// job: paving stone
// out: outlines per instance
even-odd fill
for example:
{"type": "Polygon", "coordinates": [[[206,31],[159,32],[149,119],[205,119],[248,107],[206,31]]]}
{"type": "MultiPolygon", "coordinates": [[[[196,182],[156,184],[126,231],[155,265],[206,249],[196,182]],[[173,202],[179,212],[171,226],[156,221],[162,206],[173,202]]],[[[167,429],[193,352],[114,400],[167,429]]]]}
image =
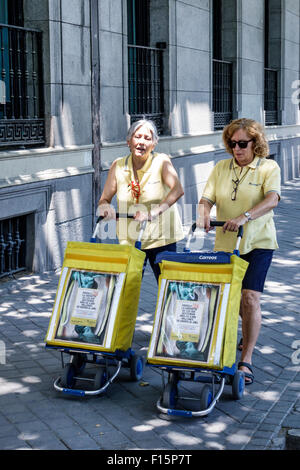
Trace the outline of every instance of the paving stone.
{"type": "Polygon", "coordinates": [[[282,423],[282,425],[283,427],[298,428],[300,429],[300,415],[299,413],[295,414],[291,413],[287,416],[285,417],[282,423]]]}
{"type": "Polygon", "coordinates": [[[266,431],[260,430],[256,430],[251,440],[254,438],[258,438],[271,439],[271,438],[273,435],[273,430],[268,430],[270,431],[264,430],[266,431]]]}
{"type": "Polygon", "coordinates": [[[93,439],[87,435],[84,435],[79,438],[75,436],[72,436],[63,440],[63,444],[68,448],[72,450],[98,450],[100,449],[99,444],[96,443],[94,439],[93,439]]]}
{"type": "Polygon", "coordinates": [[[68,447],[59,439],[52,433],[48,431],[40,431],[40,432],[36,434],[33,438],[28,441],[28,443],[33,450],[68,450],[68,447]]]}
{"type": "Polygon", "coordinates": [[[50,429],[49,428],[46,424],[39,420],[31,421],[30,420],[30,415],[29,418],[27,422],[17,422],[15,425],[21,434],[22,438],[25,436],[38,433],[41,431],[47,431],[50,429]]]}
{"type": "Polygon", "coordinates": [[[136,444],[130,440],[125,434],[121,432],[116,429],[112,430],[114,431],[102,432],[100,431],[98,436],[93,435],[93,438],[101,448],[106,449],[117,449],[123,445],[123,446],[130,445],[134,445],[136,444]]]}

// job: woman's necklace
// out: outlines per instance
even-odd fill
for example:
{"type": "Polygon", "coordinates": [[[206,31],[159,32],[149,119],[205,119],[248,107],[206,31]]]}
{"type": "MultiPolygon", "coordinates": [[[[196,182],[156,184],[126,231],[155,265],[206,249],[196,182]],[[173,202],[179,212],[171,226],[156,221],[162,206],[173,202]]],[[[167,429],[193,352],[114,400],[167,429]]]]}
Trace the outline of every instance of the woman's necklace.
{"type": "Polygon", "coordinates": [[[133,178],[130,183],[129,182],[128,188],[131,192],[134,201],[137,205],[139,203],[139,199],[141,194],[141,189],[137,174],[137,171],[134,166],[133,160],[132,159],[133,178]]]}
{"type": "Polygon", "coordinates": [[[141,192],[141,190],[140,185],[138,180],[131,180],[131,181],[128,186],[129,190],[131,190],[131,193],[135,203],[139,203],[139,199],[141,192]]]}
{"type": "Polygon", "coordinates": [[[236,173],[236,171],[234,166],[233,164],[233,169],[235,177],[235,179],[232,178],[233,188],[233,190],[231,194],[231,200],[234,201],[236,200],[238,187],[240,183],[244,180],[250,168],[249,166],[247,170],[241,178],[241,176],[243,169],[243,167],[241,167],[239,178],[236,173]]]}

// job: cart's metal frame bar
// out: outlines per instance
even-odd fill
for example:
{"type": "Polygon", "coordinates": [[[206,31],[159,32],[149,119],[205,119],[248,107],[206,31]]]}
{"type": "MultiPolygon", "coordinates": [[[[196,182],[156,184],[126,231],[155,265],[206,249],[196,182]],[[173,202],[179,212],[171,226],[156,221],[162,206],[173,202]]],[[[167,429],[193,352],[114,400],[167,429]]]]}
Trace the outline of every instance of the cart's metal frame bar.
{"type": "MultiPolygon", "coordinates": [[[[54,387],[56,390],[65,394],[72,395],[80,396],[91,395],[97,395],[105,392],[105,391],[111,383],[112,383],[119,373],[121,368],[122,362],[123,361],[118,361],[118,366],[116,371],[112,377],[108,379],[104,386],[99,389],[95,390],[84,390],[61,387],[59,384],[61,377],[57,378],[54,383],[54,387]]],[[[75,376],[74,378],[80,380],[89,380],[93,381],[93,379],[89,379],[75,376]]]]}
{"type": "Polygon", "coordinates": [[[196,417],[205,416],[211,412],[215,406],[221,395],[223,391],[225,383],[225,379],[223,376],[218,390],[216,394],[208,408],[204,410],[197,411],[193,411],[174,409],[166,408],[161,405],[161,397],[157,402],[157,409],[161,412],[165,414],[176,416],[192,417],[196,417]]]}

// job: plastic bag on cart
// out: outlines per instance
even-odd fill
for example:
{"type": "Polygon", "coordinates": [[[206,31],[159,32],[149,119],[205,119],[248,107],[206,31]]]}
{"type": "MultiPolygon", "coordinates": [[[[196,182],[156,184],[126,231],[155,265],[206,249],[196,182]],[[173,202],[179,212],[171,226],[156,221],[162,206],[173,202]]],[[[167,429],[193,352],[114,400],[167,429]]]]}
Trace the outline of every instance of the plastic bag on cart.
{"type": "Polygon", "coordinates": [[[205,360],[205,356],[203,352],[207,350],[206,346],[211,335],[216,309],[216,303],[219,293],[219,286],[198,283],[169,281],[167,289],[161,328],[156,353],[161,356],[177,357],[195,360],[205,360]]]}

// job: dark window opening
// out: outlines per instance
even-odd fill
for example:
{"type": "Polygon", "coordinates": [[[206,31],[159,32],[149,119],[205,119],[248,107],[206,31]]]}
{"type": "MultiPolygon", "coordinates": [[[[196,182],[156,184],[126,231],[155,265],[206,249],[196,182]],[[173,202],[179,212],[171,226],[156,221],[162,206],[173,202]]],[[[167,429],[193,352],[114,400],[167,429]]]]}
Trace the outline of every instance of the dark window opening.
{"type": "Polygon", "coordinates": [[[8,24],[23,27],[24,25],[23,1],[24,0],[9,0],[7,5],[8,11],[8,24]]]}
{"type": "Polygon", "coordinates": [[[128,43],[132,45],[142,46],[146,46],[146,47],[150,45],[150,4],[149,0],[129,0],[127,3],[128,27],[128,43]]]}
{"type": "Polygon", "coordinates": [[[223,47],[222,28],[223,24],[222,13],[222,0],[213,0],[213,100],[212,107],[214,119],[214,130],[220,130],[232,120],[232,63],[228,61],[223,60],[223,47]]]}
{"type": "Polygon", "coordinates": [[[152,119],[158,128],[158,132],[162,134],[163,128],[164,100],[163,85],[163,49],[158,43],[156,47],[150,47],[150,0],[127,0],[127,7],[128,29],[128,74],[129,96],[129,113],[131,117],[131,123],[142,118],[152,119]]]}
{"type": "Polygon", "coordinates": [[[270,38],[270,17],[271,19],[270,0],[264,0],[264,17],[265,17],[264,34],[264,103],[265,125],[274,125],[278,124],[278,69],[271,67],[270,58],[270,51],[271,47],[270,38]]]}
{"type": "Polygon", "coordinates": [[[213,59],[220,60],[222,59],[222,1],[218,0],[214,0],[213,3],[213,59]]]}

